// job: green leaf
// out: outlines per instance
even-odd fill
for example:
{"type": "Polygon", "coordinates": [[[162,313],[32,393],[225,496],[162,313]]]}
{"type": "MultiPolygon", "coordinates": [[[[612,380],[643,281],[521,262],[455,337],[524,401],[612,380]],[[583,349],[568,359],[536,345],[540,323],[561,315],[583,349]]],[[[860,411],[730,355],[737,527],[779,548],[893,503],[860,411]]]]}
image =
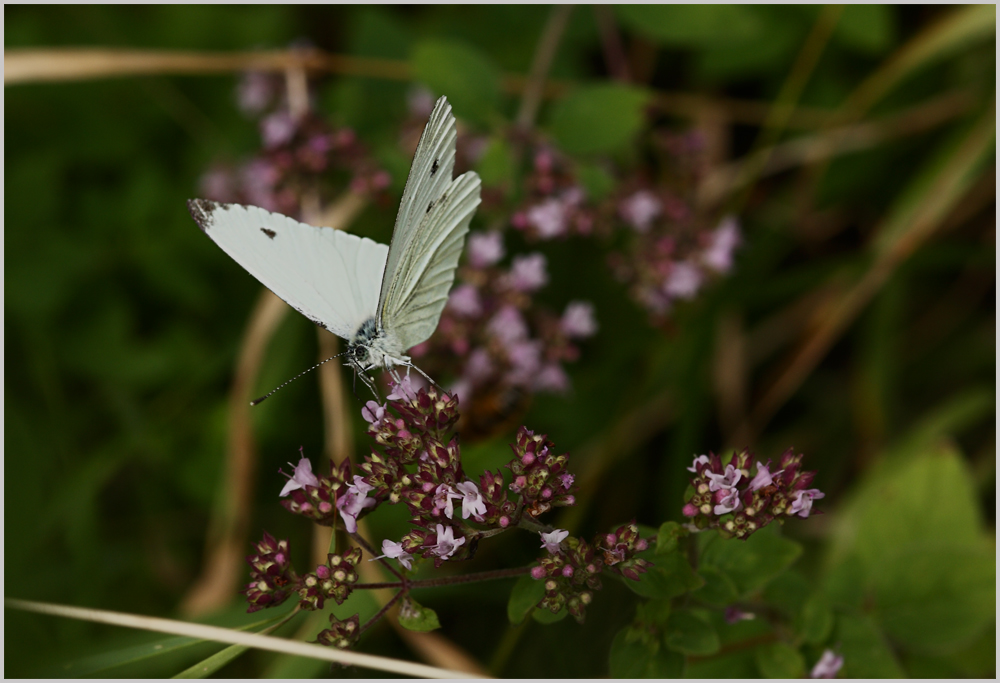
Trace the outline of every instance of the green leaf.
{"type": "Polygon", "coordinates": [[[594,154],[614,152],[627,146],[645,125],[644,108],[650,98],[650,93],[644,89],[620,84],[603,84],[582,87],[574,91],[553,108],[549,125],[553,136],[561,149],[571,154],[594,154]]]}
{"type": "Polygon", "coordinates": [[[785,642],[775,642],[758,648],[755,654],[756,662],[762,676],[766,678],[783,678],[788,679],[802,677],[805,672],[805,663],[802,654],[795,648],[785,642]]]}
{"type": "Polygon", "coordinates": [[[738,590],[733,580],[721,570],[711,566],[699,568],[698,575],[705,581],[704,585],[693,593],[693,597],[708,603],[723,606],[731,604],[738,599],[738,590]]]}
{"type": "MultiPolygon", "coordinates": [[[[76,678],[99,675],[116,668],[166,656],[196,646],[216,643],[195,638],[183,637],[170,637],[135,646],[96,654],[60,665],[58,672],[51,674],[76,678]]],[[[270,625],[279,626],[292,615],[283,614],[278,616],[258,621],[238,627],[233,630],[250,631],[270,625]]]]}
{"type": "MultiPolygon", "coordinates": [[[[598,164],[586,163],[579,163],[576,167],[576,174],[588,197],[591,201],[598,202],[608,196],[615,187],[615,179],[607,170],[598,164]]],[[[672,521],[665,524],[674,524],[672,521]]]]}
{"type": "Polygon", "coordinates": [[[423,632],[428,632],[440,628],[440,623],[435,611],[429,608],[424,607],[408,596],[403,599],[400,610],[398,619],[400,626],[412,631],[423,632]]]}
{"type": "Polygon", "coordinates": [[[823,592],[833,605],[850,610],[860,610],[864,602],[868,581],[866,567],[863,561],[855,555],[851,555],[835,565],[823,579],[823,592]]]}
{"type": "Polygon", "coordinates": [[[723,538],[717,535],[708,542],[702,552],[700,568],[712,567],[720,571],[733,580],[740,595],[745,595],[760,588],[791,565],[802,552],[802,546],[777,534],[769,529],[764,529],[754,534],[745,541],[723,538]]]}
{"type": "Polygon", "coordinates": [[[513,588],[508,603],[508,618],[512,624],[518,624],[526,617],[545,596],[544,581],[533,579],[529,574],[519,578],[513,588]]]}
{"type": "Polygon", "coordinates": [[[457,116],[481,123],[488,122],[495,113],[500,101],[500,71],[490,59],[478,49],[466,43],[448,40],[431,39],[419,42],[413,50],[412,59],[415,77],[439,96],[447,96],[457,116]]]}
{"type": "Polygon", "coordinates": [[[748,41],[764,33],[766,28],[753,8],[741,5],[697,4],[645,5],[618,5],[614,10],[623,24],[661,44],[673,46],[698,47],[718,45],[727,43],[748,41]]]}
{"type": "Polygon", "coordinates": [[[755,653],[753,649],[743,649],[732,652],[722,653],[715,656],[691,661],[687,665],[684,677],[691,678],[716,679],[718,678],[747,679],[759,677],[758,669],[755,661],[755,653]]]}
{"type": "MultiPolygon", "coordinates": [[[[179,679],[189,679],[206,678],[237,658],[251,648],[241,645],[233,644],[172,677],[179,679]]],[[[294,610],[276,623],[265,628],[258,632],[263,635],[269,634],[281,627],[298,613],[294,610]]]]}
{"type": "Polygon", "coordinates": [[[678,539],[685,532],[678,522],[669,521],[662,524],[657,533],[657,542],[655,551],[657,555],[664,555],[676,551],[678,539]]]}
{"type": "Polygon", "coordinates": [[[668,647],[684,654],[693,655],[708,655],[718,651],[720,644],[718,635],[709,622],[689,611],[684,610],[671,612],[664,635],[665,642],[668,647]]]}
{"type": "Polygon", "coordinates": [[[805,642],[813,644],[823,643],[828,637],[833,627],[834,615],[827,600],[821,595],[813,595],[805,604],[796,621],[797,631],[805,642]]]}
{"type": "Polygon", "coordinates": [[[531,614],[533,619],[537,622],[543,624],[548,624],[555,623],[562,620],[568,616],[568,612],[564,606],[557,612],[553,613],[549,609],[541,608],[535,608],[531,614]]]}
{"type": "Polygon", "coordinates": [[[619,631],[612,643],[609,656],[610,675],[614,678],[679,678],[683,675],[684,657],[661,647],[656,642],[644,643],[629,626],[619,631]]]}
{"type": "Polygon", "coordinates": [[[911,543],[905,552],[888,554],[876,575],[875,595],[880,621],[888,634],[913,651],[942,653],[952,651],[970,643],[995,620],[996,591],[996,551],[985,542],[978,547],[963,544],[933,543],[911,543]]]}
{"type": "Polygon", "coordinates": [[[625,580],[624,584],[637,594],[648,598],[669,599],[700,587],[705,582],[693,570],[684,555],[678,551],[662,556],[656,556],[654,560],[655,564],[644,573],[640,575],[639,581],[625,580]]]}
{"type": "Polygon", "coordinates": [[[838,554],[856,553],[873,576],[886,569],[885,560],[889,550],[903,550],[907,543],[924,543],[977,544],[982,536],[982,522],[971,474],[963,459],[953,448],[946,446],[937,450],[906,454],[906,458],[895,458],[870,477],[839,517],[835,544],[838,554]]]}
{"type": "Polygon", "coordinates": [[[478,163],[476,169],[484,186],[507,186],[512,182],[514,170],[514,160],[508,145],[505,140],[499,137],[494,137],[490,141],[478,163]]]}
{"type": "Polygon", "coordinates": [[[767,603],[781,610],[787,617],[793,617],[800,613],[813,591],[812,584],[800,573],[794,570],[789,570],[777,576],[765,586],[761,596],[767,603]]]}
{"type": "Polygon", "coordinates": [[[844,46],[866,54],[879,54],[889,48],[895,38],[895,7],[879,4],[852,4],[845,6],[836,26],[833,38],[844,46]]]}
{"type": "Polygon", "coordinates": [[[838,642],[845,661],[841,676],[845,678],[901,678],[905,675],[879,628],[870,617],[842,615],[837,619],[834,642],[838,642]]]}

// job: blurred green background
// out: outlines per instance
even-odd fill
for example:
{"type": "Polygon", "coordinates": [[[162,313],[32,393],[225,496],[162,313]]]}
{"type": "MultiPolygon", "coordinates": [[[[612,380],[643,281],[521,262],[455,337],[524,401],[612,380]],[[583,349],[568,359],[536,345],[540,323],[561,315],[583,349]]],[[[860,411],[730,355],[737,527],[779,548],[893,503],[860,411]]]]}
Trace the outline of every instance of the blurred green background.
{"type": "MultiPolygon", "coordinates": [[[[823,149],[718,200],[738,211],[745,239],[734,272],[675,310],[667,327],[657,330],[606,269],[603,243],[579,238],[537,245],[549,258],[551,281],[541,298],[556,311],[575,298],[594,301],[601,330],[569,370],[575,388],[565,396],[539,395],[522,421],[572,454],[616,453],[576,520],[579,533],[593,533],[633,518],[651,527],[679,517],[691,454],[751,445],[763,461],[794,445],[826,494],[820,515],[782,530],[806,546],[790,580],[823,591],[851,620],[839,624],[848,675],[992,676],[995,638],[995,9],[875,5],[844,8],[809,68],[821,6],[715,6],[575,7],[549,73],[570,89],[545,98],[537,121],[542,131],[582,159],[604,154],[637,165],[650,127],[679,131],[710,125],[725,165],[776,143],[819,140],[844,126],[865,126],[823,149]],[[575,89],[611,80],[599,26],[616,31],[637,90],[696,96],[696,106],[659,109],[652,119],[566,113],[575,89]],[[620,426],[650,403],[665,407],[649,425],[620,426]],[[731,443],[746,416],[756,416],[753,429],[731,443]],[[785,120],[775,102],[788,102],[799,113],[785,120]],[[825,311],[817,329],[802,323],[815,310],[825,311]]],[[[207,528],[222,499],[229,394],[236,356],[260,286],[197,230],[184,207],[212,162],[245,158],[259,149],[257,125],[239,113],[233,73],[8,84],[5,114],[5,448],[5,568],[7,596],[173,617],[203,568],[207,528]]],[[[460,117],[481,133],[494,133],[513,120],[520,97],[499,87],[499,74],[527,74],[551,8],[542,6],[426,7],[195,7],[7,6],[4,48],[101,47],[222,51],[284,48],[302,39],[330,53],[400,60],[415,67],[414,79],[451,98],[460,117]]],[[[506,618],[507,584],[446,589],[416,596],[440,613],[442,634],[505,676],[603,676],[613,635],[633,617],[635,596],[608,580],[581,627],[569,620],[546,626],[530,621],[516,640],[506,618]]],[[[263,529],[292,540],[293,554],[306,562],[313,530],[277,505],[278,469],[304,445],[307,455],[323,452],[324,430],[318,384],[305,378],[251,413],[259,456],[248,544],[263,529]]],[[[351,229],[388,242],[406,162],[396,143],[412,81],[332,74],[319,86],[320,113],[336,124],[352,126],[394,174],[393,201],[367,207],[351,229]]],[[[153,636],[6,611],[6,674],[48,674],[48,665],[152,640],[153,636]]],[[[313,324],[288,315],[267,349],[256,388],[262,393],[309,365],[318,354],[313,324]]],[[[253,652],[220,671],[223,676],[328,675],[328,668],[253,652]]],[[[487,544],[468,570],[527,564],[537,543],[522,535],[487,544]]],[[[212,651],[208,648],[113,671],[117,675],[170,675],[212,651]]],[[[394,632],[379,627],[360,650],[414,658],[394,632]]],[[[466,450],[471,462],[494,463],[514,431],[466,450]]],[[[207,618],[218,624],[245,623],[240,595],[207,618]]],[[[401,524],[388,510],[376,531],[401,524]]],[[[728,659],[731,675],[757,675],[728,659]]],[[[359,459],[369,448],[364,436],[354,439],[359,459]]],[[[518,237],[508,237],[511,252],[528,249],[518,237]]]]}

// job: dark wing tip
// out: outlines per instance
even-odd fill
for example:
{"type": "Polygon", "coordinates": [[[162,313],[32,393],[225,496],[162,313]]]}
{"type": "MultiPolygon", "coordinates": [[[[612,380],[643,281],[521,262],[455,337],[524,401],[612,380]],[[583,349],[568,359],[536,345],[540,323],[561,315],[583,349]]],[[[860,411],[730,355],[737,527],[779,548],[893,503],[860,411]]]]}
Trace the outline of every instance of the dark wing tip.
{"type": "Polygon", "coordinates": [[[213,225],[213,213],[222,206],[220,203],[210,200],[204,199],[190,199],[187,203],[188,208],[191,215],[202,231],[206,231],[213,225]]]}

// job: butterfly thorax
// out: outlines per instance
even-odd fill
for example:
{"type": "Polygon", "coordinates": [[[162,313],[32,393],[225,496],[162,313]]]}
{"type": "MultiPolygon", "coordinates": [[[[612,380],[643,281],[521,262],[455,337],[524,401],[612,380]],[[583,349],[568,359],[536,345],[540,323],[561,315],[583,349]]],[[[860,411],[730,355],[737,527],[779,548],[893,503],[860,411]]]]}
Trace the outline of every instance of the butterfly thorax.
{"type": "Polygon", "coordinates": [[[403,350],[398,341],[381,329],[374,317],[370,317],[361,324],[347,345],[346,355],[350,364],[364,371],[379,368],[388,369],[397,365],[410,365],[410,358],[403,354],[403,350]]]}

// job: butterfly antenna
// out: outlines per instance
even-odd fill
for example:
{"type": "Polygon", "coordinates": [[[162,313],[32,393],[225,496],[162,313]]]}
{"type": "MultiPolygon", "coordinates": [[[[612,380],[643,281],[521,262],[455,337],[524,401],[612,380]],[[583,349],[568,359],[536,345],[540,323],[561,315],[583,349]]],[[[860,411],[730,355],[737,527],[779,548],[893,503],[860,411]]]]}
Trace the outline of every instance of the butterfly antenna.
{"type": "Polygon", "coordinates": [[[344,355],[345,352],[328,358],[305,370],[280,385],[265,395],[250,402],[250,406],[256,406],[281,389],[302,376],[318,368],[329,361],[344,355]]]}

